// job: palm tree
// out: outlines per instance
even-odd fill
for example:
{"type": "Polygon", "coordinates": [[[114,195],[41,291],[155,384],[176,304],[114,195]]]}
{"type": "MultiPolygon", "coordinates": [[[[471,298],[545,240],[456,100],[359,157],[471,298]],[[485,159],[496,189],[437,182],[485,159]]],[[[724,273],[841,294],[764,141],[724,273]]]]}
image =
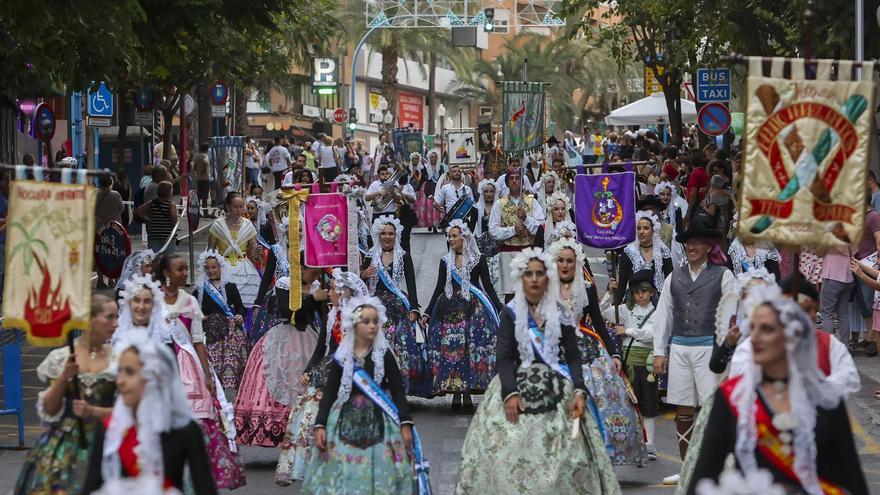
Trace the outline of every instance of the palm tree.
{"type": "Polygon", "coordinates": [[[620,75],[616,63],[607,51],[590,45],[581,40],[574,40],[563,37],[552,38],[531,32],[524,32],[507,41],[505,53],[492,62],[481,59],[476,51],[467,52],[453,60],[458,79],[454,92],[462,100],[481,101],[495,108],[496,115],[500,114],[502,80],[522,80],[526,60],[529,80],[548,82],[547,95],[549,101],[550,119],[563,128],[575,128],[588,102],[592,99],[596,107],[604,101],[600,81],[616,80],[618,88],[625,88],[625,78],[620,75]]]}
{"type": "Polygon", "coordinates": [[[44,241],[35,237],[35,233],[39,229],[46,217],[43,216],[28,229],[19,221],[11,222],[12,229],[19,229],[24,237],[24,239],[14,246],[9,256],[10,260],[14,259],[16,255],[20,252],[22,253],[25,274],[29,275],[31,267],[35,259],[39,262],[35,247],[40,247],[47,256],[48,254],[48,246],[44,241]]]}

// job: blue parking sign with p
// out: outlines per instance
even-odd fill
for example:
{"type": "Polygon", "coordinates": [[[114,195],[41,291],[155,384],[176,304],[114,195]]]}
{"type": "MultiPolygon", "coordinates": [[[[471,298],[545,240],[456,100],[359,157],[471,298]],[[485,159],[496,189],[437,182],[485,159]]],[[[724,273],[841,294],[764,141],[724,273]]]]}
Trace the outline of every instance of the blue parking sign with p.
{"type": "Polygon", "coordinates": [[[114,112],[113,103],[113,94],[105,85],[102,80],[94,91],[90,91],[88,95],[88,115],[92,117],[112,117],[114,112]]]}

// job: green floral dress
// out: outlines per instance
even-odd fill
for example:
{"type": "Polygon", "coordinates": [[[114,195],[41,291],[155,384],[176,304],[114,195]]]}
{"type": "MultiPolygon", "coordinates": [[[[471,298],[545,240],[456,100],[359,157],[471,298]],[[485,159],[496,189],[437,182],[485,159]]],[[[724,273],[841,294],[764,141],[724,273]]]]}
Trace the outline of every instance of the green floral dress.
{"type": "Polygon", "coordinates": [[[469,428],[463,447],[456,494],[571,494],[618,495],[621,491],[603,440],[593,417],[588,413],[581,419],[577,436],[573,437],[573,422],[570,416],[570,407],[573,397],[573,386],[545,364],[536,362],[529,367],[517,369],[517,387],[525,410],[519,414],[517,424],[509,423],[504,414],[500,379],[496,376],[490,384],[469,428]]]}
{"type": "MultiPolygon", "coordinates": [[[[33,494],[79,493],[87,471],[91,447],[99,420],[92,418],[83,420],[82,427],[72,412],[71,388],[66,391],[63,408],[54,416],[47,415],[42,407],[43,390],[38,396],[37,407],[39,417],[48,426],[29,453],[18,477],[14,493],[18,495],[33,494]],[[83,435],[86,448],[81,447],[80,442],[83,435]]],[[[103,407],[112,407],[115,395],[115,376],[105,370],[97,373],[84,373],[77,376],[81,397],[91,405],[103,407]]],[[[61,374],[70,353],[68,346],[52,351],[37,368],[38,377],[45,382],[57,379],[61,374]]]]}

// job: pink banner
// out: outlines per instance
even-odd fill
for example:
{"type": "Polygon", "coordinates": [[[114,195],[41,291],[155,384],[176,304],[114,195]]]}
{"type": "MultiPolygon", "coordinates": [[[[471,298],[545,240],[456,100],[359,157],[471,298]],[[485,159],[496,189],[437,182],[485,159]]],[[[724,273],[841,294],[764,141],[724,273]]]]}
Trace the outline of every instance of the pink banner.
{"type": "Polygon", "coordinates": [[[331,193],[327,194],[310,194],[305,205],[305,222],[303,229],[305,240],[305,265],[312,267],[343,267],[347,265],[348,224],[348,207],[345,196],[340,193],[331,193]]]}

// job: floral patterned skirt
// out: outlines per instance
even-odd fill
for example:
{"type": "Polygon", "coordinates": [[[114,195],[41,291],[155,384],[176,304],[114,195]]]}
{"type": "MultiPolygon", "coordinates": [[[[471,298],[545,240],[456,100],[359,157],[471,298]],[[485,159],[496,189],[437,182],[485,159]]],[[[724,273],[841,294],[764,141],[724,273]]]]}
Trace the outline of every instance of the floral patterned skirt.
{"type": "Polygon", "coordinates": [[[528,368],[519,370],[517,374],[518,386],[526,411],[520,414],[516,424],[510,423],[504,414],[500,380],[497,376],[491,381],[471,423],[463,445],[456,494],[539,494],[543,493],[566,494],[616,495],[622,492],[593,416],[586,414],[580,421],[580,434],[573,439],[570,406],[573,396],[572,385],[542,363],[535,363],[528,368]]]}
{"type": "MultiPolygon", "coordinates": [[[[68,416],[53,424],[42,434],[28,454],[19,474],[13,494],[18,495],[52,493],[79,493],[85,478],[89,463],[89,448],[81,449],[79,445],[81,431],[76,417],[68,416]]],[[[87,445],[92,446],[97,422],[85,420],[82,432],[85,436],[87,445]]]]}
{"type": "Polygon", "coordinates": [[[322,361],[309,372],[309,386],[305,393],[299,396],[292,409],[287,426],[287,432],[290,436],[290,447],[283,448],[276,467],[276,483],[285,486],[296,480],[304,479],[307,466],[311,458],[312,448],[312,438],[314,422],[317,415],[322,394],[332,363],[332,355],[326,355],[322,361]]]}
{"type": "Polygon", "coordinates": [[[607,444],[612,449],[610,455],[613,465],[629,465],[644,466],[648,461],[642,424],[636,406],[631,400],[626,389],[627,385],[620,374],[614,372],[612,360],[604,347],[591,337],[584,337],[589,340],[587,345],[594,346],[597,357],[589,364],[583,364],[584,380],[594,400],[602,418],[607,444]]]}
{"type": "Polygon", "coordinates": [[[408,312],[402,301],[395,295],[387,291],[377,290],[376,295],[386,308],[387,320],[384,326],[384,333],[397,360],[400,370],[404,388],[407,394],[427,397],[431,397],[431,382],[430,369],[427,363],[427,350],[425,344],[416,343],[415,329],[410,321],[408,312]]]}
{"type": "Polygon", "coordinates": [[[345,401],[336,400],[332,408],[327,423],[327,451],[315,450],[312,455],[300,494],[352,494],[363,493],[386,494],[413,494],[413,469],[402,439],[400,427],[393,422],[367,397],[353,390],[350,398],[345,401]]]}
{"type": "Polygon", "coordinates": [[[246,485],[245,467],[238,453],[230,450],[229,441],[223,433],[215,420],[203,419],[198,421],[202,430],[207,454],[211,464],[212,473],[218,488],[227,489],[233,489],[246,485]]]}
{"type": "Polygon", "coordinates": [[[249,344],[243,329],[235,324],[233,319],[220,314],[206,315],[203,325],[206,336],[206,345],[209,361],[224,388],[238,388],[248,357],[249,344]]]}
{"type": "Polygon", "coordinates": [[[234,422],[237,432],[237,442],[241,445],[251,445],[267,447],[275,447],[282,441],[285,428],[290,411],[290,407],[282,404],[273,399],[269,393],[263,371],[263,363],[264,355],[262,339],[254,348],[247,363],[241,385],[236,396],[234,407],[234,422]]]}
{"type": "Polygon", "coordinates": [[[432,365],[433,387],[433,394],[479,392],[485,390],[495,373],[495,350],[498,325],[479,299],[472,295],[468,301],[456,291],[451,299],[442,294],[435,305],[427,335],[429,361],[432,365]]]}

